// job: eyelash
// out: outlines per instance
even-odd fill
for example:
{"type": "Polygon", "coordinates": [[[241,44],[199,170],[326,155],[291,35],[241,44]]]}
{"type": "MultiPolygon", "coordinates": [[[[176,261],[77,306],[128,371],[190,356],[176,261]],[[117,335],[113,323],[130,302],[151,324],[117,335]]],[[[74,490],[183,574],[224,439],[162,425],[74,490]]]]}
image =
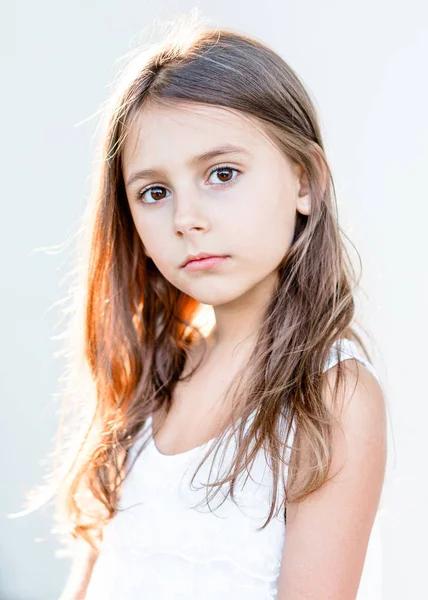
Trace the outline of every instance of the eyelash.
{"type": "MultiPolygon", "coordinates": [[[[241,171],[227,164],[223,164],[212,168],[209,174],[209,179],[214,172],[219,171],[223,169],[228,169],[232,171],[236,171],[238,175],[233,179],[229,181],[225,182],[221,182],[215,185],[225,186],[226,185],[231,185],[236,182],[239,174],[241,174],[241,171]]],[[[145,188],[137,194],[138,201],[142,204],[151,205],[159,204],[162,200],[155,201],[151,202],[145,202],[142,198],[149,190],[158,188],[165,189],[164,187],[156,184],[154,184],[145,188]]]]}

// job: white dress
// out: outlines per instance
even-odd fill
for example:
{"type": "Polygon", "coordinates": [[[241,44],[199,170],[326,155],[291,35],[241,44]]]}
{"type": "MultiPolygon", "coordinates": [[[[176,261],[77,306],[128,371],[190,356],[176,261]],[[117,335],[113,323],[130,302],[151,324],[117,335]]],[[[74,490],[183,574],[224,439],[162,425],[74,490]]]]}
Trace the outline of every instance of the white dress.
{"type": "MultiPolygon", "coordinates": [[[[102,548],[94,567],[85,600],[273,600],[277,598],[277,584],[286,532],[282,509],[261,532],[256,530],[266,521],[271,501],[271,473],[261,450],[243,487],[236,487],[236,504],[229,498],[222,503],[222,496],[217,494],[210,504],[211,510],[204,504],[205,488],[189,489],[189,481],[205,452],[213,441],[185,452],[173,455],[164,455],[155,446],[149,417],[142,432],[149,436],[149,444],[138,457],[122,487],[118,511],[105,528],[102,548]],[[202,506],[195,507],[202,500],[202,506]]],[[[381,586],[382,560],[379,523],[377,514],[372,531],[357,600],[381,600],[381,586]]],[[[332,348],[324,371],[338,362],[336,347],[341,353],[341,359],[356,357],[378,378],[372,366],[358,351],[356,344],[344,338],[332,348]]],[[[211,456],[200,470],[194,483],[208,481],[211,456]]],[[[129,460],[134,458],[141,440],[137,440],[130,452],[129,460]]],[[[233,442],[227,449],[226,461],[235,446],[233,442]]],[[[217,471],[213,471],[209,481],[213,481],[217,471]]]]}

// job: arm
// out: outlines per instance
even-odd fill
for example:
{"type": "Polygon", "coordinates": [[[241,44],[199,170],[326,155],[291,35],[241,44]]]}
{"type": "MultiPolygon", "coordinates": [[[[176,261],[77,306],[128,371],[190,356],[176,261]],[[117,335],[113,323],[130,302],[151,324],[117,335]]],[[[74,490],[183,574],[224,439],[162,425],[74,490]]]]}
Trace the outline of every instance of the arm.
{"type": "Polygon", "coordinates": [[[93,568],[100,550],[94,550],[86,541],[82,540],[77,542],[71,570],[68,580],[59,600],[84,600],[87,588],[89,584],[93,568]]]}
{"type": "MultiPolygon", "coordinates": [[[[344,391],[339,392],[343,407],[339,417],[339,424],[333,425],[332,460],[329,476],[336,474],[315,492],[311,494],[299,504],[287,504],[287,532],[278,584],[278,600],[355,600],[357,594],[370,536],[380,499],[386,466],[386,416],[383,392],[375,377],[363,366],[354,359],[346,360],[347,373],[344,391]]],[[[335,366],[327,371],[328,389],[326,396],[327,407],[332,408],[331,401],[335,366]]]]}

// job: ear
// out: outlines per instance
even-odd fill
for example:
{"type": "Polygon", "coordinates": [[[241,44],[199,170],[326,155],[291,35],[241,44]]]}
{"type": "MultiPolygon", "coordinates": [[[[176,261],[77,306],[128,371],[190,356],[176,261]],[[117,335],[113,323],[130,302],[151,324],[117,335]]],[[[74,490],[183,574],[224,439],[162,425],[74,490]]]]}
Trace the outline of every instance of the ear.
{"type": "MultiPolygon", "coordinates": [[[[309,215],[311,211],[311,199],[310,188],[307,174],[301,164],[297,165],[298,171],[298,182],[297,211],[305,215],[309,215]]],[[[322,149],[317,145],[313,145],[313,155],[315,159],[319,178],[321,183],[322,195],[324,195],[326,189],[328,173],[327,168],[322,155],[322,149]]]]}
{"type": "Polygon", "coordinates": [[[309,215],[311,211],[311,202],[310,189],[308,179],[306,172],[302,166],[298,164],[298,191],[296,208],[298,212],[304,215],[309,215]]]}

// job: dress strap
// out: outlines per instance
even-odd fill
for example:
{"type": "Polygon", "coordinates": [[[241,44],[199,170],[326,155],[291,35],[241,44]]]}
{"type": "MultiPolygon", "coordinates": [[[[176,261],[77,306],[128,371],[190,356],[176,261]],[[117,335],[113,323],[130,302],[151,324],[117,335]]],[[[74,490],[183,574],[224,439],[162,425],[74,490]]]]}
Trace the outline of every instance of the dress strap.
{"type": "Polygon", "coordinates": [[[325,371],[337,364],[339,361],[343,361],[347,359],[353,358],[357,360],[367,368],[376,378],[381,386],[382,384],[380,378],[371,362],[364,356],[355,341],[346,338],[342,338],[335,341],[332,347],[327,361],[323,371],[325,371]]]}

